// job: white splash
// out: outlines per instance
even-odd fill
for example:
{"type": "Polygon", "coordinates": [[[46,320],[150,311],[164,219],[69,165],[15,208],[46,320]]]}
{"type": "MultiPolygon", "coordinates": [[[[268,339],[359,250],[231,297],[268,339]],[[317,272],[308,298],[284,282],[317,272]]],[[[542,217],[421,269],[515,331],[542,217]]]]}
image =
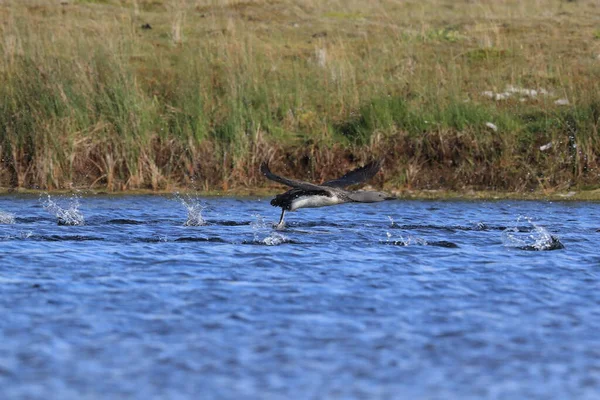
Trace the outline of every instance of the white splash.
{"type": "Polygon", "coordinates": [[[262,242],[267,245],[270,246],[278,245],[285,242],[287,239],[283,234],[274,231],[268,236],[263,239],[262,242]]]}
{"type": "Polygon", "coordinates": [[[33,236],[33,232],[31,231],[21,231],[17,233],[19,234],[14,235],[10,235],[10,234],[0,237],[0,240],[6,240],[23,239],[27,239],[33,236]]]}
{"type": "Polygon", "coordinates": [[[471,222],[472,225],[474,229],[479,231],[487,229],[487,225],[485,223],[481,222],[471,222]]]}
{"type": "Polygon", "coordinates": [[[429,244],[428,243],[425,239],[410,235],[405,238],[401,235],[400,240],[405,246],[414,245],[420,245],[424,246],[429,244]]]}
{"type": "Polygon", "coordinates": [[[199,199],[195,197],[188,195],[182,196],[178,193],[175,193],[175,198],[186,208],[187,212],[187,219],[183,226],[201,226],[207,224],[202,215],[202,211],[207,207],[202,205],[199,199]]]}
{"type": "MultiPolygon", "coordinates": [[[[397,238],[393,238],[393,234],[386,230],[386,238],[385,243],[393,245],[401,246],[418,245],[428,245],[428,243],[425,239],[412,236],[413,235],[407,235],[406,237],[401,235],[397,238]]],[[[390,223],[390,227],[392,228],[396,226],[394,219],[390,216],[388,216],[390,223]]]]}
{"type": "Polygon", "coordinates": [[[564,247],[557,236],[553,235],[545,228],[533,222],[531,218],[526,216],[520,216],[517,220],[517,222],[526,221],[532,228],[527,232],[523,232],[517,227],[508,228],[502,232],[502,241],[505,247],[517,248],[527,250],[537,250],[539,251],[560,249],[564,247]]]}
{"type": "Polygon", "coordinates": [[[388,231],[386,234],[386,239],[385,243],[392,245],[401,246],[409,246],[416,245],[425,246],[429,244],[425,239],[412,236],[413,235],[408,235],[405,237],[401,235],[397,238],[392,238],[392,234],[388,231]]]}
{"type": "Polygon", "coordinates": [[[44,200],[40,197],[43,206],[47,211],[55,216],[59,225],[66,225],[73,226],[84,225],[85,222],[83,214],[79,211],[80,203],[79,204],[80,196],[75,194],[68,198],[64,198],[58,197],[56,202],[50,195],[45,195],[48,197],[44,200]],[[65,200],[67,203],[65,207],[61,206],[59,203],[65,200]]]}
{"type": "Polygon", "coordinates": [[[276,231],[266,223],[261,215],[257,214],[253,216],[255,216],[256,220],[250,224],[253,231],[254,243],[261,243],[270,246],[278,245],[286,242],[289,239],[284,235],[276,231]]]}
{"type": "Polygon", "coordinates": [[[0,211],[0,224],[15,224],[15,217],[13,214],[5,212],[0,211]]]}

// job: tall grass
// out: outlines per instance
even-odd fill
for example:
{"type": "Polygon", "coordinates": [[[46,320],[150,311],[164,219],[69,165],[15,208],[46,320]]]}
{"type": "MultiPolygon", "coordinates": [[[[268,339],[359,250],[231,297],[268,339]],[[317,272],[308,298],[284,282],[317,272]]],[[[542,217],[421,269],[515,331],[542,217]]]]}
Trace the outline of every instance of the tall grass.
{"type": "Polygon", "coordinates": [[[263,184],[257,172],[260,161],[267,159],[286,172],[319,180],[373,157],[385,157],[387,166],[379,184],[412,188],[485,188],[508,190],[550,189],[595,185],[598,180],[600,105],[600,43],[594,37],[600,12],[592,0],[539,2],[489,1],[458,3],[448,0],[418,2],[306,1],[132,1],[79,1],[60,6],[50,2],[32,0],[0,4],[0,16],[8,22],[0,27],[0,151],[2,158],[0,185],[7,187],[61,188],[88,187],[122,190],[141,188],[164,189],[193,185],[200,189],[224,189],[263,184]],[[558,99],[568,99],[568,105],[555,104],[558,99]],[[509,90],[510,98],[495,100],[509,90]]]}

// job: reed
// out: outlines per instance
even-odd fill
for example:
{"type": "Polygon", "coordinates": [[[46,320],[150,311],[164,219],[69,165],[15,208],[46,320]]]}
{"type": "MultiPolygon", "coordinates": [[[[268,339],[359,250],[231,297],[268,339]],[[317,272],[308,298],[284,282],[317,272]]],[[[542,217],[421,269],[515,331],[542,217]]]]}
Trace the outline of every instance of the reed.
{"type": "Polygon", "coordinates": [[[549,190],[596,187],[598,180],[600,105],[600,43],[597,32],[600,9],[594,0],[552,1],[480,0],[461,3],[449,0],[363,2],[358,0],[340,1],[218,1],[96,0],[57,2],[30,0],[0,3],[0,77],[0,186],[44,189],[103,188],[113,191],[146,188],[166,190],[184,187],[206,190],[251,187],[266,184],[257,173],[263,158],[290,175],[320,180],[374,157],[385,157],[385,170],[377,184],[395,188],[436,189],[549,190]]]}

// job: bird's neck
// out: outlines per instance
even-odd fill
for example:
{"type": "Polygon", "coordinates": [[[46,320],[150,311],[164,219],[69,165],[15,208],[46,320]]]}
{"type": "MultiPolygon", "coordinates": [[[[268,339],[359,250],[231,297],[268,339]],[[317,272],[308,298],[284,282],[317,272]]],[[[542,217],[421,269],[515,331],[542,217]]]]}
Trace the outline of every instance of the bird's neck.
{"type": "Polygon", "coordinates": [[[351,201],[356,202],[365,202],[360,192],[349,192],[348,191],[347,196],[351,201]]]}

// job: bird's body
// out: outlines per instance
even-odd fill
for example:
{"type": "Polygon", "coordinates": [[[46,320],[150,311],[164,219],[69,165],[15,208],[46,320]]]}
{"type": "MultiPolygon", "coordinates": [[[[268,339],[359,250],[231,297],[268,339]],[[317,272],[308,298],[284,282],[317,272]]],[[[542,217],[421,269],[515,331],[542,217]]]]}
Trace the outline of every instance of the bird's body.
{"type": "Polygon", "coordinates": [[[314,208],[333,205],[340,204],[344,203],[344,201],[335,195],[331,196],[321,195],[312,195],[308,196],[300,196],[292,200],[289,211],[295,211],[301,208],[314,208]]]}
{"type": "Polygon", "coordinates": [[[349,172],[340,178],[318,185],[286,178],[273,174],[266,163],[261,164],[261,172],[269,179],[291,187],[293,188],[284,193],[278,195],[271,201],[271,205],[282,208],[282,212],[278,227],[283,229],[283,224],[284,216],[286,211],[295,211],[301,208],[309,208],[320,207],[352,202],[360,202],[365,203],[376,202],[394,198],[386,193],[382,192],[360,191],[347,191],[342,188],[366,181],[375,175],[381,166],[381,162],[373,162],[362,167],[349,172]]]}
{"type": "Polygon", "coordinates": [[[300,189],[293,189],[276,196],[276,198],[271,201],[271,205],[282,208],[287,211],[295,211],[301,208],[313,208],[340,204],[346,202],[343,197],[326,191],[318,192],[304,191],[300,189]]]}

